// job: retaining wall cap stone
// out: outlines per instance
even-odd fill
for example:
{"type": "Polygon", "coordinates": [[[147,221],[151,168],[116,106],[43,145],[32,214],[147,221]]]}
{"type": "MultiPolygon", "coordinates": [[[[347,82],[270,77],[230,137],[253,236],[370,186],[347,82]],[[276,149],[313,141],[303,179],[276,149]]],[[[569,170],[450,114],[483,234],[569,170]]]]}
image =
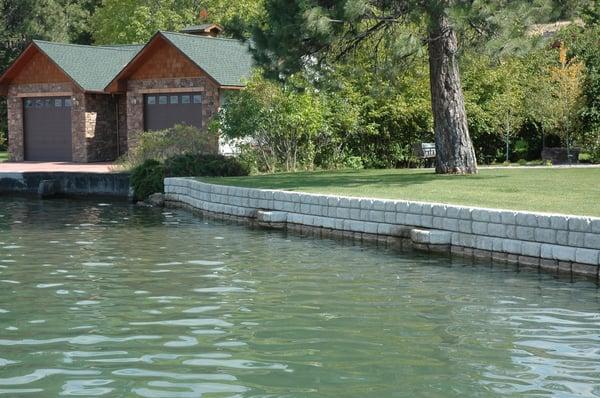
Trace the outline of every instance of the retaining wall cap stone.
{"type": "Polygon", "coordinates": [[[594,265],[599,265],[600,261],[599,257],[600,255],[600,251],[596,250],[580,248],[577,248],[575,258],[576,262],[594,265]]]}

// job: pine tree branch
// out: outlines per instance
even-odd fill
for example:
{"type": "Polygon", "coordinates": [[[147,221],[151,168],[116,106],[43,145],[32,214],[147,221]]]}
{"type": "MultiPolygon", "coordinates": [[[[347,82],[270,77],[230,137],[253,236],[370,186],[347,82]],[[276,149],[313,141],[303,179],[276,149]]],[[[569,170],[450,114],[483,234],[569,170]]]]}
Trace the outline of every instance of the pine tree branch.
{"type": "Polygon", "coordinates": [[[341,52],[336,56],[335,60],[338,61],[343,58],[349,53],[354,50],[363,42],[368,38],[382,29],[389,23],[385,20],[381,20],[374,25],[370,28],[351,39],[347,45],[342,48],[341,52]]]}

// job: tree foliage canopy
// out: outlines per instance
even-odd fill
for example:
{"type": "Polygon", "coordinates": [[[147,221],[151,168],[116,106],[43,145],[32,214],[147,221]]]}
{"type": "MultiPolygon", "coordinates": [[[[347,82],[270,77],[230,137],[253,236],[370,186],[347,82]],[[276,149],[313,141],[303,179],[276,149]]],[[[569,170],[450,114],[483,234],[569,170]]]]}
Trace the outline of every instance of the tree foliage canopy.
{"type": "Polygon", "coordinates": [[[286,76],[304,68],[310,60],[322,63],[334,63],[363,44],[376,51],[385,45],[398,59],[418,52],[419,47],[428,44],[427,29],[433,15],[445,12],[449,17],[452,27],[460,37],[462,44],[480,49],[485,48],[499,54],[513,53],[531,47],[531,40],[522,40],[528,27],[533,23],[549,21],[570,16],[581,2],[574,0],[563,1],[553,0],[488,1],[476,0],[402,0],[386,1],[364,0],[294,0],[265,0],[266,18],[254,28],[257,60],[276,76],[286,76]]]}
{"type": "Polygon", "coordinates": [[[149,2],[144,0],[104,0],[93,17],[94,32],[93,37],[96,44],[120,44],[143,43],[159,30],[167,30],[176,31],[194,22],[198,11],[194,0],[166,0],[149,2]]]}
{"type": "Polygon", "coordinates": [[[260,16],[262,4],[261,0],[241,0],[233,2],[218,0],[165,0],[157,1],[135,0],[104,0],[92,19],[94,32],[93,37],[96,44],[120,44],[143,43],[159,30],[177,31],[189,25],[206,22],[219,23],[225,26],[228,34],[242,33],[243,27],[260,16]]]}

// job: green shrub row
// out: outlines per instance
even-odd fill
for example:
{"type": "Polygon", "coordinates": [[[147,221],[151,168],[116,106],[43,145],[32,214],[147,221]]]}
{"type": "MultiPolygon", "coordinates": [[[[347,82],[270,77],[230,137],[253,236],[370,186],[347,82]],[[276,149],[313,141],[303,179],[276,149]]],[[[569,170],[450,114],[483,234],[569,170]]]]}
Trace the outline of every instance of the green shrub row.
{"type": "Polygon", "coordinates": [[[249,167],[242,163],[238,159],[214,154],[185,154],[172,157],[166,160],[164,164],[167,176],[202,176],[217,177],[240,176],[245,176],[249,174],[249,167]]]}
{"type": "Polygon", "coordinates": [[[164,191],[164,177],[216,177],[245,176],[249,174],[249,167],[237,159],[214,154],[185,154],[183,155],[177,155],[166,159],[163,163],[154,159],[149,159],[132,169],[131,181],[136,200],[142,200],[155,193],[164,191]]]}
{"type": "Polygon", "coordinates": [[[164,187],[165,169],[163,164],[156,160],[152,159],[148,159],[141,164],[132,169],[131,176],[131,184],[134,191],[135,200],[142,200],[155,193],[164,191],[164,187]]]}
{"type": "Polygon", "coordinates": [[[147,160],[152,159],[162,162],[177,155],[186,154],[209,153],[215,150],[218,139],[218,135],[205,131],[201,131],[195,127],[183,124],[179,124],[163,130],[138,132],[134,134],[135,140],[135,144],[130,147],[128,151],[119,161],[123,167],[132,169],[142,164],[147,160]]]}

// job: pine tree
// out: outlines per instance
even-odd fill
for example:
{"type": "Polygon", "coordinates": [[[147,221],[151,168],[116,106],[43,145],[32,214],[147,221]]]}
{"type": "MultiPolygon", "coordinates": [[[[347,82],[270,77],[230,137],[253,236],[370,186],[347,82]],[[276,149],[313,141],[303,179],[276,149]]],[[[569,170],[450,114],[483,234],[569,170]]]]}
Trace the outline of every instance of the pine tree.
{"type": "MultiPolygon", "coordinates": [[[[273,76],[284,77],[313,64],[324,66],[345,56],[360,46],[377,46],[397,34],[399,26],[415,29],[418,41],[427,46],[429,57],[431,95],[437,156],[436,173],[472,174],[477,172],[476,159],[468,129],[458,63],[459,41],[472,46],[480,46],[484,43],[493,43],[497,47],[510,48],[508,37],[524,36],[527,25],[533,22],[543,22],[562,17],[573,10],[563,1],[563,9],[551,0],[505,0],[493,2],[478,0],[266,0],[266,19],[258,24],[254,31],[255,57],[273,76]]],[[[407,47],[406,54],[414,50],[407,47]]]]}

